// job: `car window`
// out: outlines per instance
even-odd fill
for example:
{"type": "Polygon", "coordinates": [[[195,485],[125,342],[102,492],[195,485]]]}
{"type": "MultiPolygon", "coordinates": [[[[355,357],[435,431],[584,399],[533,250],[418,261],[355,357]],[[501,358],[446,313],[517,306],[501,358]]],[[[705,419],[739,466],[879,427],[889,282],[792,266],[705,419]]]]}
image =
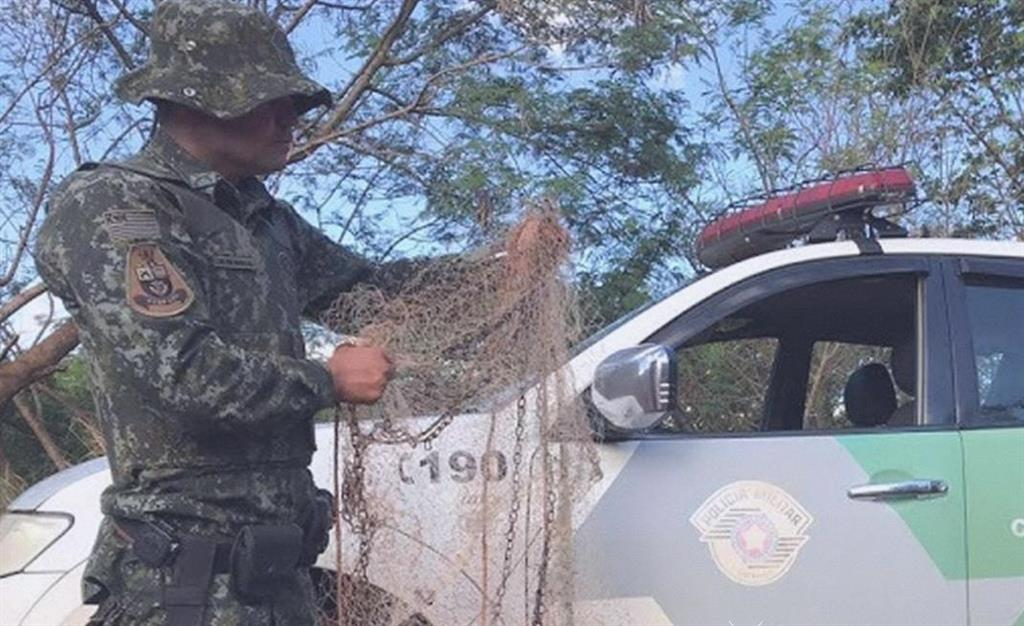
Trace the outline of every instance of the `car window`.
{"type": "Polygon", "coordinates": [[[708,343],[685,348],[677,352],[678,390],[678,407],[667,427],[681,432],[742,432],[759,430],[762,417],[764,397],[768,387],[777,340],[770,338],[755,338],[708,343]]]}
{"type": "Polygon", "coordinates": [[[975,282],[966,286],[968,316],[974,349],[974,361],[979,400],[979,415],[982,421],[1011,421],[1024,423],[1024,284],[1005,281],[975,282]]]}
{"type": "Polygon", "coordinates": [[[711,324],[677,348],[678,398],[676,410],[661,425],[666,431],[690,433],[730,433],[779,430],[814,430],[915,425],[919,412],[914,397],[917,391],[917,322],[918,274],[889,274],[821,282],[776,293],[748,305],[711,324]]]}
{"type": "Polygon", "coordinates": [[[912,354],[905,357],[911,361],[905,365],[897,361],[903,357],[902,350],[912,350],[916,347],[912,341],[904,346],[887,347],[831,341],[815,342],[809,375],[803,429],[837,429],[862,427],[848,413],[846,396],[849,381],[855,373],[876,364],[886,368],[893,383],[896,405],[885,424],[889,426],[909,425],[916,420],[916,373],[912,354]],[[908,368],[904,378],[900,367],[908,368]]]}

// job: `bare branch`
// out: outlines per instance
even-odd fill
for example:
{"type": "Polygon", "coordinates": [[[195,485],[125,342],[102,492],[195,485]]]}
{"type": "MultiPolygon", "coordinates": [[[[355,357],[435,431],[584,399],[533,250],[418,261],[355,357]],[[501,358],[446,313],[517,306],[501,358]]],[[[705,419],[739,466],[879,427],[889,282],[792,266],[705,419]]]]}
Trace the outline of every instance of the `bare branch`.
{"type": "Polygon", "coordinates": [[[77,137],[77,130],[72,107],[64,87],[57,88],[58,96],[63,106],[65,117],[65,130],[76,167],[82,164],[83,161],[77,137]]]}
{"type": "Polygon", "coordinates": [[[59,447],[53,439],[40,416],[28,403],[21,395],[13,397],[13,401],[17,411],[32,431],[41,446],[50,460],[59,471],[70,467],[70,463],[62,453],[59,447]]]}
{"type": "Polygon", "coordinates": [[[27,248],[34,224],[45,198],[53,173],[56,156],[56,146],[47,121],[43,119],[41,111],[37,108],[36,113],[48,146],[48,159],[27,216],[26,221],[19,234],[19,241],[6,273],[0,279],[0,287],[7,286],[16,274],[18,267],[27,248]]]}
{"type": "Polygon", "coordinates": [[[354,220],[361,212],[365,205],[365,201],[383,170],[378,169],[366,184],[355,204],[352,211],[346,221],[336,241],[340,244],[348,232],[354,220]]]}
{"type": "Polygon", "coordinates": [[[508,52],[484,54],[464,63],[446,68],[434,74],[427,79],[417,95],[411,102],[375,118],[361,122],[357,125],[322,134],[295,148],[289,156],[290,163],[304,159],[314,152],[320,146],[347,136],[356,135],[370,128],[391,120],[402,118],[416,112],[423,112],[428,105],[436,85],[446,76],[480,65],[515,56],[527,48],[524,46],[508,52]]]}
{"type": "Polygon", "coordinates": [[[411,229],[394,240],[387,247],[377,258],[377,262],[384,262],[396,248],[404,241],[410,238],[416,234],[436,225],[442,221],[438,218],[411,229]]]}
{"type": "Polygon", "coordinates": [[[318,0],[307,0],[294,14],[288,24],[284,27],[284,31],[289,34],[301,23],[311,9],[318,4],[318,0]]]}
{"type": "Polygon", "coordinates": [[[16,361],[0,363],[0,406],[2,406],[16,394],[29,385],[53,372],[61,360],[77,346],[79,341],[77,329],[72,322],[65,322],[43,340],[19,355],[16,361]]]}
{"type": "Polygon", "coordinates": [[[8,301],[0,305],[0,324],[8,319],[15,313],[37,297],[46,292],[47,286],[41,282],[21,291],[8,301]]]}
{"type": "Polygon", "coordinates": [[[748,118],[741,110],[733,98],[725,79],[715,43],[701,30],[700,35],[706,45],[714,64],[719,90],[724,100],[740,127],[746,146],[754,160],[765,191],[769,191],[775,187],[768,171],[766,161],[753,138],[748,118]]]}
{"type": "Polygon", "coordinates": [[[376,4],[376,0],[374,0],[364,5],[351,5],[333,2],[329,2],[324,0],[320,0],[317,4],[327,8],[343,10],[364,11],[372,7],[376,4]]]}
{"type": "Polygon", "coordinates": [[[389,59],[385,65],[396,66],[411,63],[430,50],[435,49],[455,37],[463,33],[495,9],[498,3],[494,0],[488,0],[475,12],[466,15],[438,34],[417,50],[399,59],[389,59]]]}
{"type": "Polygon", "coordinates": [[[117,9],[120,15],[122,16],[137,29],[148,36],[148,28],[129,11],[121,0],[109,0],[117,9]]]}
{"type": "Polygon", "coordinates": [[[403,0],[398,13],[383,35],[372,53],[367,59],[361,69],[356,73],[342,92],[343,96],[331,113],[326,123],[322,125],[322,133],[329,133],[347,118],[379,70],[383,67],[392,47],[404,30],[419,0],[403,0]]]}
{"type": "Polygon", "coordinates": [[[5,361],[10,353],[12,352],[17,345],[20,339],[20,335],[16,334],[13,334],[5,340],[4,344],[0,350],[0,361],[5,361]]]}
{"type": "Polygon", "coordinates": [[[82,44],[92,38],[100,29],[94,28],[70,45],[56,53],[37,75],[27,82],[25,86],[14,96],[9,104],[0,115],[0,123],[1,125],[14,110],[19,102],[41,81],[70,53],[81,49],[82,44]]]}
{"type": "Polygon", "coordinates": [[[134,69],[135,65],[124,46],[114,33],[111,26],[117,22],[121,15],[110,21],[104,20],[95,3],[90,0],[76,0],[76,2],[82,6],[81,10],[76,10],[63,3],[57,3],[67,10],[84,15],[96,23],[99,29],[114,49],[122,64],[128,69],[134,69]]]}
{"type": "Polygon", "coordinates": [[[99,160],[100,162],[107,160],[113,152],[121,143],[126,137],[139,127],[140,125],[149,118],[137,118],[122,131],[108,146],[99,160]]]}

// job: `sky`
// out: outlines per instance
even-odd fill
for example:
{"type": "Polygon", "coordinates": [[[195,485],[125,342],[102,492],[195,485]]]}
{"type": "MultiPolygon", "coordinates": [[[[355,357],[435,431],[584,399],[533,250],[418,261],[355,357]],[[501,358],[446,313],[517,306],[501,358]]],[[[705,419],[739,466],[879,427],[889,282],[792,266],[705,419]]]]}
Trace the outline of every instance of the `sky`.
{"type": "MultiPolygon", "coordinates": [[[[339,47],[331,43],[331,34],[325,31],[314,21],[308,21],[291,36],[293,44],[301,55],[317,52],[318,61],[313,68],[313,77],[325,83],[339,83],[357,70],[363,59],[345,58],[339,47]]],[[[711,68],[695,69],[675,65],[668,67],[652,79],[652,85],[661,89],[682,91],[697,111],[708,106],[705,93],[714,77],[711,68]]],[[[14,331],[22,336],[22,343],[28,345],[38,331],[40,322],[50,317],[51,311],[58,320],[67,316],[59,301],[47,295],[38,298],[20,311],[10,320],[14,331]]],[[[369,208],[397,230],[422,208],[423,198],[410,197],[405,199],[371,202],[369,208]]],[[[399,255],[422,255],[449,251],[428,240],[411,239],[397,249],[399,255]]],[[[297,191],[296,182],[288,178],[287,172],[280,182],[278,195],[286,199],[297,191]]],[[[772,21],[779,26],[793,16],[794,8],[787,5],[778,6],[772,21]]],[[[731,164],[740,177],[754,179],[752,165],[740,159],[731,164]]],[[[57,170],[59,179],[74,166],[69,153],[58,155],[57,170]]],[[[723,55],[723,69],[728,77],[738,70],[731,56],[723,55]]],[[[557,63],[564,60],[559,49],[551,48],[552,62],[557,63]]],[[[34,274],[30,259],[24,264],[23,273],[29,275],[34,274]]],[[[337,228],[327,229],[328,235],[337,235],[337,228]]],[[[579,74],[573,80],[587,80],[586,76],[579,74]]],[[[345,244],[357,243],[349,240],[345,244]]]]}

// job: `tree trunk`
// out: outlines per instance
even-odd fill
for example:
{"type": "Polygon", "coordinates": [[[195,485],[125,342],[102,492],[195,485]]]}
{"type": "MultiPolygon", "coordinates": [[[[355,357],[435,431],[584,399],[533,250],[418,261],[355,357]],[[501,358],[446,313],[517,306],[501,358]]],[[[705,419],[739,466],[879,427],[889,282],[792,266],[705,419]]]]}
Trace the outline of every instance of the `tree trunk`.
{"type": "Polygon", "coordinates": [[[22,396],[14,396],[13,401],[18,412],[28,425],[51,461],[59,470],[66,469],[71,465],[61,452],[59,447],[52,438],[45,426],[41,417],[35,413],[27,401],[22,396]]]}

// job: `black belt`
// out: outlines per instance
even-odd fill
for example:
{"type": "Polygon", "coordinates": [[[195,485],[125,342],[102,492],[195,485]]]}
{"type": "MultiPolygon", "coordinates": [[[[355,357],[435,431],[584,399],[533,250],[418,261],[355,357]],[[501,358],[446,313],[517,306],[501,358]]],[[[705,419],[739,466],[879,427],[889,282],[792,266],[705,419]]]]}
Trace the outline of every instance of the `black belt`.
{"type": "Polygon", "coordinates": [[[304,523],[245,525],[236,537],[226,541],[221,538],[179,533],[172,526],[160,520],[144,521],[119,518],[113,520],[115,531],[131,544],[133,553],[140,561],[152,567],[170,566],[172,570],[162,586],[161,600],[168,613],[168,626],[198,626],[202,624],[208,592],[215,574],[231,573],[231,590],[243,603],[252,604],[262,602],[280,589],[281,579],[292,571],[312,565],[327,543],[333,505],[331,499],[319,496],[306,513],[304,523]]]}

